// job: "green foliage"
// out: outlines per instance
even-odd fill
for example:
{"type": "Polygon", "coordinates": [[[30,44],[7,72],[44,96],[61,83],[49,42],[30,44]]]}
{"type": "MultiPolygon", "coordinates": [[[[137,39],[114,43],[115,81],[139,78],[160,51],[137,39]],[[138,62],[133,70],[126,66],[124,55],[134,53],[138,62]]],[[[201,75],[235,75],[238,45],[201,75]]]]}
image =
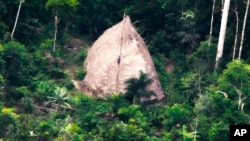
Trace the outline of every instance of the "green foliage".
{"type": "Polygon", "coordinates": [[[249,86],[250,88],[250,66],[247,64],[246,64],[240,60],[236,60],[228,64],[228,68],[224,70],[222,75],[220,76],[218,80],[219,86],[219,91],[221,91],[227,93],[228,93],[228,97],[232,100],[236,100],[236,101],[238,104],[238,109],[239,109],[243,110],[246,103],[246,105],[249,104],[244,101],[247,97],[250,91],[249,86]]]}
{"type": "Polygon", "coordinates": [[[186,98],[185,102],[187,102],[192,103],[195,98],[197,98],[197,96],[199,93],[199,85],[200,85],[198,80],[199,78],[199,76],[197,74],[193,73],[187,73],[184,77],[180,79],[180,88],[181,94],[185,95],[185,100],[186,98]]]}
{"type": "Polygon", "coordinates": [[[101,126],[102,122],[101,117],[104,116],[105,118],[106,113],[108,113],[112,110],[111,106],[107,103],[99,104],[102,102],[99,102],[94,98],[81,93],[77,94],[68,100],[72,102],[72,106],[74,105],[76,108],[76,117],[78,122],[77,122],[79,126],[89,132],[95,132],[96,134],[97,130],[96,132],[98,126],[101,126]]]}
{"type": "Polygon", "coordinates": [[[122,119],[126,120],[124,121],[129,121],[130,118],[134,118],[140,116],[138,117],[142,116],[142,112],[141,114],[140,109],[141,107],[138,105],[131,105],[128,107],[123,107],[119,109],[118,110],[118,115],[120,115],[122,119]]]}
{"type": "Polygon", "coordinates": [[[164,31],[159,31],[153,35],[152,38],[149,43],[149,49],[152,54],[152,55],[156,55],[158,53],[163,53],[164,55],[164,56],[168,57],[170,56],[169,52],[170,53],[169,51],[172,46],[168,42],[164,41],[166,40],[167,37],[168,39],[168,33],[164,31]]]}
{"type": "Polygon", "coordinates": [[[156,70],[158,74],[159,80],[160,81],[162,86],[165,93],[168,93],[165,91],[167,91],[169,83],[169,79],[170,77],[165,68],[165,64],[163,64],[167,61],[163,58],[166,58],[162,55],[158,55],[158,54],[154,56],[153,55],[153,59],[156,70]]]}
{"type": "Polygon", "coordinates": [[[13,137],[17,131],[17,119],[18,115],[15,113],[15,109],[13,108],[3,108],[0,112],[0,127],[1,125],[0,133],[0,137],[3,138],[7,139],[13,137]]]}
{"type": "Polygon", "coordinates": [[[69,90],[73,90],[75,87],[74,83],[72,82],[71,77],[70,79],[69,77],[64,79],[57,85],[63,86],[61,87],[65,87],[69,90]]]}
{"type": "Polygon", "coordinates": [[[190,141],[194,140],[195,137],[197,140],[198,136],[199,135],[195,135],[198,133],[193,132],[188,132],[187,130],[187,126],[183,125],[182,127],[182,131],[183,141],[190,141]]]}
{"type": "MultiPolygon", "coordinates": [[[[241,89],[244,89],[245,83],[239,84],[234,82],[243,80],[242,82],[247,82],[248,80],[247,78],[244,80],[245,77],[249,77],[246,75],[249,71],[246,69],[248,65],[243,63],[239,60],[235,61],[228,64],[228,68],[224,70],[223,74],[220,75],[218,79],[217,86],[211,85],[205,93],[206,94],[199,95],[199,99],[196,100],[195,104],[194,111],[199,119],[198,126],[198,130],[200,134],[199,134],[201,138],[205,139],[209,136],[209,140],[217,140],[220,138],[219,135],[223,136],[223,140],[228,140],[229,124],[234,124],[249,123],[248,116],[248,111],[244,112],[243,113],[239,101],[244,98],[247,94],[242,93],[241,89]],[[239,85],[239,89],[235,88],[239,85]],[[207,123],[212,123],[212,127],[210,124],[207,123]]],[[[244,101],[241,101],[241,104],[248,105],[248,103],[244,101]]]]}
{"type": "Polygon", "coordinates": [[[83,80],[86,74],[86,70],[81,68],[79,68],[76,70],[75,79],[78,80],[83,80]]]}
{"type": "MultiPolygon", "coordinates": [[[[65,8],[66,10],[70,10],[75,11],[78,4],[78,1],[76,0],[48,0],[46,4],[46,8],[51,8],[54,12],[58,10],[60,8],[65,8]]],[[[59,10],[63,11],[65,10],[61,9],[59,10]]]]}
{"type": "Polygon", "coordinates": [[[183,54],[179,52],[181,51],[175,50],[170,52],[171,58],[172,60],[176,61],[175,63],[175,67],[173,71],[173,75],[177,77],[178,79],[183,74],[189,70],[188,68],[188,64],[186,58],[187,57],[183,54]]]}
{"type": "Polygon", "coordinates": [[[201,139],[206,140],[210,139],[209,138],[209,134],[208,131],[211,127],[211,123],[215,122],[213,120],[213,118],[212,120],[210,115],[210,117],[206,115],[213,114],[211,113],[207,113],[203,115],[202,114],[198,114],[198,117],[195,119],[194,120],[192,126],[192,128],[191,128],[193,132],[197,131],[197,138],[199,135],[199,138],[197,140],[201,139]],[[196,126],[197,123],[197,128],[196,126]]]}
{"type": "MultiPolygon", "coordinates": [[[[184,0],[143,0],[143,7],[141,1],[65,0],[29,1],[23,5],[15,35],[15,40],[10,40],[10,34],[8,30],[13,26],[16,14],[14,11],[18,8],[19,0],[0,0],[0,111],[0,140],[59,140],[72,140],[77,141],[88,140],[99,141],[134,140],[157,141],[206,140],[228,140],[229,124],[249,124],[249,113],[250,105],[249,100],[250,86],[249,47],[249,42],[244,42],[242,58],[246,61],[240,60],[231,61],[233,41],[235,34],[235,14],[229,14],[229,20],[226,40],[223,63],[229,63],[226,68],[221,68],[223,73],[213,71],[216,49],[217,36],[220,26],[220,22],[213,22],[213,39],[209,47],[206,40],[209,28],[211,13],[212,1],[184,0]],[[84,69],[79,69],[74,73],[74,68],[83,68],[83,62],[87,55],[87,46],[109,27],[121,20],[124,14],[129,16],[148,46],[151,54],[162,86],[167,95],[167,102],[163,104],[151,105],[144,104],[144,99],[155,95],[146,89],[153,82],[147,75],[141,72],[141,77],[127,80],[127,94],[123,93],[100,97],[94,97],[78,92],[71,81],[76,73],[76,78],[82,80],[85,74],[84,69]],[[57,52],[52,52],[54,23],[51,22],[56,13],[59,19],[58,28],[57,52]],[[76,43],[77,50],[67,51],[62,48],[70,43],[76,43]],[[165,71],[169,61],[174,64],[174,68],[170,75],[165,71]],[[71,28],[67,35],[67,27],[71,28]]],[[[237,6],[240,18],[244,17],[245,3],[237,1],[237,3],[232,3],[233,7],[237,6]]],[[[214,12],[214,20],[219,21],[221,17],[221,12],[214,12]]],[[[221,7],[221,1],[217,1],[215,7],[221,7]]],[[[250,36],[246,34],[244,41],[248,41],[250,36]]],[[[246,33],[250,27],[246,26],[246,33]]]]}
{"type": "Polygon", "coordinates": [[[165,118],[164,114],[161,114],[165,112],[166,109],[167,108],[162,105],[155,105],[153,106],[147,107],[143,112],[146,116],[152,125],[153,126],[161,129],[162,127],[163,129],[163,122],[165,119],[165,118]]]}
{"type": "Polygon", "coordinates": [[[1,74],[0,76],[0,86],[2,86],[4,82],[3,76],[1,74]]]}
{"type": "Polygon", "coordinates": [[[1,138],[7,138],[5,139],[9,138],[15,134],[16,130],[15,127],[16,129],[16,122],[15,124],[16,120],[12,117],[10,116],[12,115],[1,113],[0,116],[0,127],[1,125],[0,134],[1,138]]]}
{"type": "Polygon", "coordinates": [[[48,96],[53,96],[54,94],[54,90],[56,87],[53,81],[52,80],[49,80],[45,81],[35,82],[35,83],[37,94],[33,95],[35,96],[35,98],[43,100],[47,100],[48,96]]]}
{"type": "Polygon", "coordinates": [[[180,97],[180,100],[184,102],[189,102],[187,103],[193,104],[196,99],[197,99],[199,95],[205,93],[206,89],[211,83],[215,83],[216,79],[213,78],[213,75],[208,75],[207,71],[206,73],[206,68],[203,68],[203,66],[198,65],[193,68],[192,69],[193,72],[186,72],[177,82],[176,86],[180,93],[182,97],[180,97]]]}
{"type": "Polygon", "coordinates": [[[143,129],[135,125],[131,125],[121,122],[116,123],[112,128],[111,128],[109,132],[111,133],[111,140],[124,140],[128,141],[139,140],[145,140],[146,135],[143,131],[143,129]]]}
{"type": "Polygon", "coordinates": [[[212,71],[215,63],[214,58],[215,58],[216,50],[216,46],[215,44],[211,44],[209,47],[208,42],[209,41],[202,41],[204,42],[200,42],[200,44],[196,51],[189,57],[189,64],[192,66],[202,66],[210,71],[212,71]]]}
{"type": "Polygon", "coordinates": [[[199,96],[200,95],[205,93],[207,87],[212,84],[215,85],[218,77],[219,76],[215,73],[210,73],[213,69],[214,66],[215,50],[216,49],[214,43],[209,46],[207,41],[204,42],[201,42],[199,48],[192,54],[188,57],[188,66],[189,70],[182,74],[182,77],[175,83],[177,83],[175,87],[178,89],[180,94],[182,94],[182,96],[178,98],[180,99],[178,100],[186,102],[193,104],[194,104],[194,102],[199,96]]]}
{"type": "Polygon", "coordinates": [[[0,51],[3,51],[4,49],[3,45],[0,43],[0,51]]]}
{"type": "Polygon", "coordinates": [[[118,93],[120,94],[113,94],[109,96],[107,96],[108,102],[109,100],[112,105],[113,111],[115,113],[119,112],[118,111],[118,109],[122,108],[120,107],[125,107],[129,105],[128,101],[126,100],[124,94],[122,93],[118,93]]]}
{"type": "Polygon", "coordinates": [[[75,106],[73,107],[77,107],[83,103],[80,102],[84,101],[85,97],[87,99],[91,99],[85,95],[81,93],[76,93],[73,95],[68,99],[71,104],[75,106]]]}
{"type": "Polygon", "coordinates": [[[12,85],[19,85],[26,84],[29,77],[28,74],[29,70],[28,67],[29,61],[28,63],[29,58],[28,53],[24,45],[20,44],[19,42],[11,41],[3,45],[4,47],[3,52],[3,56],[4,63],[3,67],[5,68],[6,78],[8,80],[7,84],[8,83],[12,85]],[[11,73],[14,72],[16,73],[11,73]]]}
{"type": "Polygon", "coordinates": [[[228,141],[229,139],[228,132],[229,134],[229,128],[228,124],[224,123],[226,122],[221,121],[218,123],[214,123],[211,125],[211,129],[209,131],[209,140],[217,140],[228,141]]]}
{"type": "Polygon", "coordinates": [[[27,113],[31,113],[33,111],[33,107],[32,102],[33,104],[32,98],[26,94],[21,100],[22,106],[23,104],[24,109],[27,113]]]}
{"type": "Polygon", "coordinates": [[[188,122],[192,117],[191,118],[192,113],[190,109],[192,108],[189,105],[185,104],[174,104],[173,106],[166,108],[166,111],[164,113],[165,118],[164,119],[163,124],[166,129],[170,129],[175,126],[179,126],[188,122]]]}
{"type": "Polygon", "coordinates": [[[40,46],[39,47],[39,51],[45,52],[46,51],[52,51],[53,39],[46,39],[45,41],[41,42],[40,46]]]}
{"type": "Polygon", "coordinates": [[[1,99],[0,104],[0,111],[2,111],[3,107],[3,103],[1,99]]]}
{"type": "Polygon", "coordinates": [[[54,95],[52,96],[48,96],[48,100],[47,104],[54,103],[56,104],[56,110],[57,112],[59,108],[69,108],[72,106],[67,102],[70,97],[68,96],[68,92],[66,88],[64,87],[60,88],[62,87],[56,87],[54,91],[54,95]]]}
{"type": "Polygon", "coordinates": [[[194,112],[198,115],[202,114],[206,116],[212,116],[211,114],[215,112],[216,111],[214,103],[215,102],[213,98],[213,96],[212,98],[208,92],[204,93],[206,94],[200,94],[198,99],[195,101],[194,112]]]}
{"type": "Polygon", "coordinates": [[[38,137],[37,137],[38,139],[49,140],[53,140],[54,136],[54,135],[56,132],[56,130],[53,121],[52,121],[48,119],[49,120],[44,120],[40,121],[36,127],[36,129],[38,133],[38,137]]]}
{"type": "Polygon", "coordinates": [[[237,88],[241,89],[243,92],[244,93],[249,93],[250,79],[249,80],[250,72],[250,66],[247,64],[246,64],[240,60],[235,60],[235,61],[228,64],[228,68],[224,70],[222,75],[219,77],[218,82],[220,84],[220,88],[224,90],[234,89],[232,88],[235,86],[237,88]]]}
{"type": "Polygon", "coordinates": [[[60,68],[53,68],[50,72],[50,77],[51,77],[55,79],[66,79],[68,75],[68,71],[66,71],[60,68]]]}
{"type": "Polygon", "coordinates": [[[182,14],[179,20],[178,19],[179,25],[180,23],[182,27],[181,30],[176,33],[177,39],[178,37],[178,42],[183,49],[183,46],[185,50],[187,55],[190,55],[198,45],[198,40],[200,36],[196,31],[196,26],[195,15],[193,11],[189,9],[190,10],[184,11],[182,11],[182,14]]]}
{"type": "Polygon", "coordinates": [[[63,17],[65,20],[65,31],[67,31],[69,22],[69,17],[74,15],[72,14],[75,12],[76,12],[78,4],[79,4],[77,0],[48,0],[45,5],[47,9],[51,9],[56,16],[59,15],[59,17],[63,17]]]}
{"type": "MultiPolygon", "coordinates": [[[[0,41],[3,41],[4,39],[4,35],[6,32],[8,27],[4,24],[6,23],[0,22],[0,41]]],[[[0,19],[1,19],[1,18],[0,17],[0,19]]]]}
{"type": "Polygon", "coordinates": [[[88,51],[85,49],[83,49],[83,51],[82,49],[77,57],[78,59],[77,60],[81,62],[84,61],[87,56],[88,51]]]}

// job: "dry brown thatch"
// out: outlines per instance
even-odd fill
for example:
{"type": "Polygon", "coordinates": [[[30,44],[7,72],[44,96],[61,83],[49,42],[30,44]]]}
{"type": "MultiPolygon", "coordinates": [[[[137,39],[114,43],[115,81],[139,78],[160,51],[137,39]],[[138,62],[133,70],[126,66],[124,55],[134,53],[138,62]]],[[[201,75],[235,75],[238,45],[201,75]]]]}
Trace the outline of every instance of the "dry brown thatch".
{"type": "Polygon", "coordinates": [[[81,90],[86,93],[95,95],[97,94],[101,95],[115,93],[124,92],[125,85],[124,81],[130,78],[139,77],[140,71],[148,74],[149,78],[153,79],[153,83],[148,87],[149,90],[153,90],[157,95],[157,99],[161,100],[164,96],[153,62],[151,58],[148,50],[143,40],[137,32],[133,26],[129,17],[127,16],[119,23],[110,28],[104,32],[102,36],[100,36],[89,51],[87,57],[85,61],[85,65],[87,72],[86,76],[83,81],[81,85],[81,90]]]}

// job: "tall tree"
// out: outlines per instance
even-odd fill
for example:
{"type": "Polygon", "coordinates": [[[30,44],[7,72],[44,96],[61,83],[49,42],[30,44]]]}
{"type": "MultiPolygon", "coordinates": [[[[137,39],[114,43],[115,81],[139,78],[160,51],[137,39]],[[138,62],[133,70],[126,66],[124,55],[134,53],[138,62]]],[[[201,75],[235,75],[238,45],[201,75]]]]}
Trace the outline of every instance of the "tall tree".
{"type": "Polygon", "coordinates": [[[215,4],[216,0],[213,0],[212,12],[211,17],[210,30],[209,35],[209,39],[208,46],[210,47],[212,35],[213,25],[214,16],[215,8],[215,4]]]}
{"type": "Polygon", "coordinates": [[[230,0],[225,0],[224,4],[222,17],[221,22],[220,32],[218,44],[216,58],[215,66],[215,70],[218,69],[219,63],[222,57],[223,53],[224,43],[226,30],[228,17],[229,10],[230,4],[230,0]]]}
{"type": "MultiPolygon", "coordinates": [[[[54,15],[54,25],[55,27],[54,36],[53,51],[55,51],[56,45],[57,35],[59,19],[59,16],[65,15],[66,13],[66,15],[71,11],[75,11],[78,4],[78,1],[76,0],[48,0],[46,4],[46,8],[51,9],[53,11],[54,15]]],[[[66,22],[66,26],[68,26],[67,24],[67,20],[66,22]]],[[[67,29],[66,27],[65,29],[67,29]]]]}
{"type": "MultiPolygon", "coordinates": [[[[227,95],[224,97],[229,97],[231,101],[232,100],[234,99],[235,107],[237,104],[238,110],[243,111],[245,106],[249,104],[248,99],[250,92],[249,94],[250,80],[250,65],[245,63],[242,61],[238,59],[234,60],[236,61],[230,62],[227,66],[227,70],[226,68],[218,79],[219,88],[221,92],[219,93],[224,93],[227,95]]],[[[244,109],[249,112],[249,110],[248,108],[244,109]]]]}
{"type": "Polygon", "coordinates": [[[237,46],[238,36],[238,28],[239,22],[238,11],[237,4],[237,0],[235,0],[235,9],[234,10],[236,18],[236,25],[235,38],[233,50],[233,59],[232,60],[236,59],[235,58],[235,54],[237,46]]]}
{"type": "Polygon", "coordinates": [[[21,8],[22,4],[26,1],[24,0],[20,0],[18,9],[15,22],[11,35],[11,38],[13,38],[16,27],[18,21],[21,8]]]}
{"type": "Polygon", "coordinates": [[[181,24],[181,31],[176,32],[176,34],[179,39],[179,44],[185,47],[186,47],[187,56],[188,55],[190,55],[198,44],[197,42],[200,36],[199,35],[196,31],[195,27],[196,23],[195,18],[195,14],[192,10],[188,10],[182,13],[182,17],[179,20],[181,24]]]}
{"type": "Polygon", "coordinates": [[[245,14],[244,19],[243,26],[242,30],[241,39],[240,45],[238,58],[241,59],[241,55],[243,46],[244,38],[245,30],[247,17],[248,13],[249,5],[250,0],[247,1],[247,2],[245,14]]]}

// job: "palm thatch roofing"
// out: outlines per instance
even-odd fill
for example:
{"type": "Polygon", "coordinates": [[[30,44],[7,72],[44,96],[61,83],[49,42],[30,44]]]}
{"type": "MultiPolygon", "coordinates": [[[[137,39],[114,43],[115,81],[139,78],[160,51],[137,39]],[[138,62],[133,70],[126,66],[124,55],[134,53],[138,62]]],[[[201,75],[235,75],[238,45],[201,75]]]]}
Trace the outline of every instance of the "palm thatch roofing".
{"type": "Polygon", "coordinates": [[[126,84],[123,82],[130,78],[138,78],[141,71],[148,74],[148,76],[154,81],[148,86],[148,90],[151,90],[155,92],[157,96],[157,100],[161,100],[165,97],[160,83],[152,60],[148,50],[143,40],[137,32],[130,20],[129,16],[126,16],[122,21],[108,29],[98,38],[90,49],[86,58],[84,65],[86,68],[87,73],[80,87],[81,91],[82,91],[88,94],[97,95],[102,95],[122,92],[126,92],[125,91],[126,84]]]}

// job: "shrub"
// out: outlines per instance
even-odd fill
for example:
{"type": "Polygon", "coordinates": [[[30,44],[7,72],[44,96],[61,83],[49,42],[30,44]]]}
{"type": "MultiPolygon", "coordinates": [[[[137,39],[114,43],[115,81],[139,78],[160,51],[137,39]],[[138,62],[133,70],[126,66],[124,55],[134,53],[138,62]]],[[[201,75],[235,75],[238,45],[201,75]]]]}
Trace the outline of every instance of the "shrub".
{"type": "Polygon", "coordinates": [[[86,74],[86,70],[79,68],[76,70],[75,79],[78,80],[83,80],[86,74]]]}

